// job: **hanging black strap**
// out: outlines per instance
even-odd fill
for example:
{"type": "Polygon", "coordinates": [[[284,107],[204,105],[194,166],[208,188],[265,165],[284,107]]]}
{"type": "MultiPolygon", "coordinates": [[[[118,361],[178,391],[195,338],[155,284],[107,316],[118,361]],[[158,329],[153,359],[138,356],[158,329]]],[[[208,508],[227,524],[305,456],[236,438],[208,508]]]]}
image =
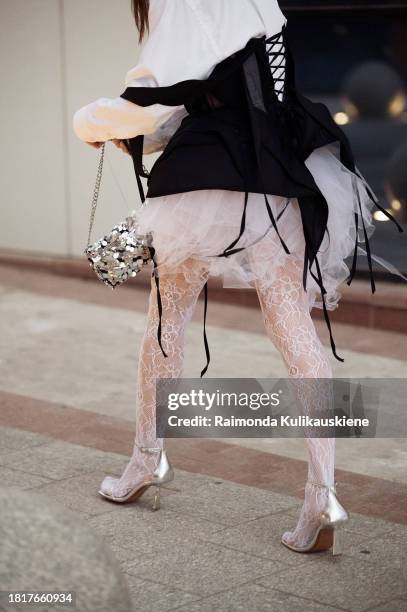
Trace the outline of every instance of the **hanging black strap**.
{"type": "Polygon", "coordinates": [[[359,221],[359,217],[358,213],[354,213],[355,219],[355,228],[356,234],[354,251],[352,264],[351,268],[350,273],[347,279],[347,284],[350,285],[355,275],[357,266],[358,244],[358,239],[359,221]]]}
{"type": "MultiPolygon", "coordinates": [[[[399,232],[403,234],[404,230],[397,221],[394,216],[390,214],[387,210],[380,205],[377,200],[373,200],[376,207],[390,220],[395,224],[399,232]]],[[[368,191],[367,187],[365,191],[368,191]]]]}
{"type": "Polygon", "coordinates": [[[305,292],[307,289],[307,280],[309,263],[310,259],[309,254],[309,250],[308,243],[306,240],[305,245],[304,253],[303,274],[303,287],[305,292]]]}
{"type": "Polygon", "coordinates": [[[260,179],[266,206],[269,217],[284,250],[289,255],[290,251],[279,233],[276,222],[267,198],[263,173],[263,166],[261,157],[262,141],[262,134],[258,119],[257,113],[267,113],[266,105],[264,99],[259,67],[255,52],[247,58],[243,65],[245,92],[249,112],[250,124],[254,150],[260,179]]]}
{"type": "MultiPolygon", "coordinates": [[[[141,177],[148,178],[149,174],[143,164],[143,158],[144,136],[142,135],[131,139],[127,139],[125,143],[130,153],[132,158],[138,186],[141,202],[145,203],[145,195],[141,179],[141,177]]],[[[160,288],[159,275],[157,269],[157,263],[155,249],[149,246],[151,258],[153,262],[153,269],[152,276],[154,277],[157,297],[157,305],[159,320],[157,330],[157,337],[160,348],[164,357],[167,358],[168,356],[165,351],[162,344],[162,313],[163,315],[162,302],[160,288]]]]}
{"type": "MultiPolygon", "coordinates": [[[[363,229],[366,248],[366,253],[368,260],[369,269],[372,293],[375,293],[375,286],[370,245],[363,216],[359,190],[355,176],[353,179],[353,187],[357,197],[359,211],[363,229]]],[[[379,210],[390,220],[395,224],[401,234],[404,230],[393,216],[379,204],[378,200],[369,187],[361,173],[355,167],[355,175],[359,177],[363,184],[367,194],[377,208],[379,210]]],[[[350,285],[356,273],[357,260],[358,244],[359,214],[355,213],[356,236],[354,253],[351,270],[347,280],[347,284],[350,285]]]]}
{"type": "Polygon", "coordinates": [[[378,199],[373,193],[366,181],[357,168],[355,168],[355,172],[362,182],[369,197],[373,202],[378,209],[390,220],[395,224],[399,232],[403,234],[404,230],[397,221],[395,217],[387,210],[380,205],[378,199]]]}
{"type": "Polygon", "coordinates": [[[207,315],[208,303],[208,281],[205,282],[204,289],[204,326],[203,324],[204,332],[203,336],[204,338],[204,342],[206,357],[207,362],[204,368],[201,372],[200,377],[203,377],[207,371],[210,363],[210,354],[209,345],[207,337],[206,326],[207,315]]]}
{"type": "Polygon", "coordinates": [[[368,263],[372,293],[376,292],[373,269],[371,253],[369,238],[367,232],[362,210],[360,195],[358,186],[355,179],[353,183],[354,185],[354,189],[356,192],[358,204],[359,211],[364,235],[366,252],[368,263]]]}
{"type": "Polygon", "coordinates": [[[217,256],[220,257],[227,257],[244,249],[242,246],[242,248],[234,249],[235,246],[239,241],[244,233],[245,229],[246,221],[246,216],[248,201],[249,194],[246,190],[244,197],[244,204],[239,234],[236,239],[234,239],[230,245],[224,249],[223,253],[217,256]]]}
{"type": "MultiPolygon", "coordinates": [[[[252,247],[261,242],[266,236],[273,227],[272,222],[263,233],[249,245],[245,247],[241,247],[227,251],[227,253],[221,253],[220,255],[216,255],[216,257],[226,257],[237,253],[252,247]]],[[[279,213],[276,220],[278,221],[286,210],[292,199],[288,198],[283,209],[279,213]]]]}
{"type": "Polygon", "coordinates": [[[145,202],[145,198],[144,189],[141,180],[140,175],[136,174],[136,178],[140,196],[141,202],[143,203],[145,202]]]}
{"type": "Polygon", "coordinates": [[[319,262],[316,255],[314,259],[317,271],[317,277],[310,269],[310,272],[314,279],[320,287],[321,296],[323,307],[323,312],[325,321],[328,329],[330,340],[331,349],[334,356],[339,362],[344,362],[343,358],[339,357],[336,351],[336,347],[333,336],[332,330],[325,297],[326,293],[326,289],[324,288],[322,276],[320,267],[319,262]]]}
{"type": "Polygon", "coordinates": [[[290,252],[279,232],[276,221],[273,214],[266,194],[264,192],[264,197],[268,214],[274,228],[283,248],[286,253],[286,254],[290,254],[290,252]]]}
{"type": "Polygon", "coordinates": [[[168,356],[164,350],[162,343],[162,303],[160,289],[159,277],[157,269],[157,263],[155,254],[155,250],[153,247],[149,247],[153,264],[153,271],[152,276],[154,277],[155,281],[157,297],[157,304],[159,319],[157,333],[158,342],[164,357],[167,358],[168,356]]]}
{"type": "Polygon", "coordinates": [[[143,164],[143,158],[144,138],[143,134],[134,138],[125,140],[125,144],[132,158],[134,168],[139,192],[141,201],[143,204],[145,201],[145,196],[144,189],[142,184],[141,177],[148,178],[149,174],[143,164]]]}
{"type": "MultiPolygon", "coordinates": [[[[354,189],[357,195],[358,204],[363,230],[365,242],[366,254],[368,261],[372,293],[375,293],[376,288],[374,278],[371,252],[369,240],[362,211],[361,200],[358,186],[355,178],[354,183],[354,189]]],[[[404,230],[393,216],[385,209],[380,205],[377,199],[356,167],[355,169],[355,174],[360,178],[364,185],[367,194],[379,211],[395,224],[401,234],[404,230]]],[[[356,267],[356,255],[358,238],[358,234],[356,232],[356,243],[354,255],[354,260],[351,273],[348,282],[349,285],[355,275],[356,267]]]]}

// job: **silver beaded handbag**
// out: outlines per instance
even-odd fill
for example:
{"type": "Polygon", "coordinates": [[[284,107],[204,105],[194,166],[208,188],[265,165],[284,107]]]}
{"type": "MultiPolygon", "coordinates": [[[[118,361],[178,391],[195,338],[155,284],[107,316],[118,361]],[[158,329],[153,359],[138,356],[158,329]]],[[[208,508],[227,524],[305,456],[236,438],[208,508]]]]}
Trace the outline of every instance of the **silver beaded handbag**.
{"type": "Polygon", "coordinates": [[[151,233],[141,236],[138,232],[136,213],[132,212],[124,221],[114,226],[110,233],[90,245],[91,235],[99,194],[102,175],[105,149],[105,143],[102,144],[101,151],[92,203],[88,239],[88,245],[84,251],[91,266],[100,280],[113,289],[128,279],[137,275],[147,263],[153,260],[154,252],[151,233]]]}

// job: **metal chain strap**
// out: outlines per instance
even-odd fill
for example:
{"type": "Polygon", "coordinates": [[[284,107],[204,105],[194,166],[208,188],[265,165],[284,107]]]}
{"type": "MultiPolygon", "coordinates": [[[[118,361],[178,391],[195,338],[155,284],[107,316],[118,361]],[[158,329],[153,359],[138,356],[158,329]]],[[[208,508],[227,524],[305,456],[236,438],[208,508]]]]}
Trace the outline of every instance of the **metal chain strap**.
{"type": "Polygon", "coordinates": [[[86,246],[90,246],[91,234],[93,228],[96,209],[98,201],[99,194],[102,176],[104,159],[105,147],[106,142],[102,144],[101,150],[96,179],[93,195],[91,209],[89,230],[88,237],[88,241],[86,246]]]}

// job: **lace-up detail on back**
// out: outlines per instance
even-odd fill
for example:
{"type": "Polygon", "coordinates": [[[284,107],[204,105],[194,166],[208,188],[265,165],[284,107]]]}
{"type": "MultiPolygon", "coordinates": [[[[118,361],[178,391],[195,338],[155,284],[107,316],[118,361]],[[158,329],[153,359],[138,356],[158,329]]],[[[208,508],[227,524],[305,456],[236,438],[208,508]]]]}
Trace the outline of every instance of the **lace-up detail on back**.
{"type": "Polygon", "coordinates": [[[266,40],[266,49],[269,60],[270,67],[274,82],[274,86],[275,92],[279,101],[282,102],[284,98],[286,74],[286,48],[284,42],[283,32],[282,31],[267,39],[266,40]]]}

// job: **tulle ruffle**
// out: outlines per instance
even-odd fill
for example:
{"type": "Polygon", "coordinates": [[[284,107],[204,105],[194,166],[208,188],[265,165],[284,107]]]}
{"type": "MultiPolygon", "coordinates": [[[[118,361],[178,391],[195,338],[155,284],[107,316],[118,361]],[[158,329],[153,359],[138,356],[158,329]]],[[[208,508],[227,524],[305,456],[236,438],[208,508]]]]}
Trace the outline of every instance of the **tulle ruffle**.
{"type": "MultiPolygon", "coordinates": [[[[262,194],[249,193],[244,234],[234,248],[247,247],[243,250],[227,257],[218,257],[239,235],[244,204],[244,193],[221,190],[201,190],[148,199],[138,213],[139,230],[143,233],[151,230],[158,263],[158,272],[183,271],[187,275],[191,273],[191,259],[203,262],[208,267],[210,276],[221,277],[224,287],[241,288],[254,287],[257,280],[272,285],[290,258],[303,263],[305,244],[301,215],[297,200],[274,195],[268,197],[281,236],[289,251],[289,255],[285,251],[271,223],[262,194]]],[[[348,170],[339,160],[333,145],[315,149],[305,162],[317,185],[327,201],[329,210],[327,229],[318,254],[323,283],[326,291],[325,297],[327,309],[336,308],[340,295],[338,288],[351,272],[345,261],[354,252],[356,239],[355,213],[362,214],[367,234],[370,238],[374,230],[371,212],[373,202],[366,192],[364,180],[348,170]]],[[[307,291],[310,307],[322,307],[320,288],[309,273],[307,279],[307,291]]],[[[364,234],[359,220],[358,243],[364,243],[364,234]]]]}

